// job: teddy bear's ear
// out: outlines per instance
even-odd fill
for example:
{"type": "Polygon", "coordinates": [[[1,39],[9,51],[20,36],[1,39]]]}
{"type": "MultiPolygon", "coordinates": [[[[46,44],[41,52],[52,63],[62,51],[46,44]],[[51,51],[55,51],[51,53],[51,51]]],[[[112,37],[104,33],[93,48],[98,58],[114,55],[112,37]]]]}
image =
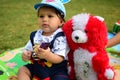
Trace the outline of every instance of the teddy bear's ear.
{"type": "Polygon", "coordinates": [[[73,30],[80,30],[84,31],[85,27],[89,20],[90,16],[90,14],[86,13],[80,13],[82,14],[78,14],[72,17],[73,21],[72,20],[73,26],[73,30]]]}
{"type": "Polygon", "coordinates": [[[104,18],[100,16],[95,16],[96,18],[103,22],[104,20],[104,18]]]}
{"type": "Polygon", "coordinates": [[[70,48],[73,50],[77,49],[79,45],[76,43],[74,43],[71,36],[73,31],[73,19],[72,18],[70,19],[63,25],[62,29],[65,35],[70,48]]]}

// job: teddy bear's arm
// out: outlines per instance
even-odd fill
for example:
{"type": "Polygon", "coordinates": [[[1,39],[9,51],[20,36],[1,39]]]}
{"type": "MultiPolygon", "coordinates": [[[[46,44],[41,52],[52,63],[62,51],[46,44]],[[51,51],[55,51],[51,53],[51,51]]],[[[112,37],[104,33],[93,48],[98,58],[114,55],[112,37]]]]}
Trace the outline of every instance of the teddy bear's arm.
{"type": "Polygon", "coordinates": [[[113,79],[114,75],[114,72],[112,68],[109,64],[109,59],[107,54],[104,50],[103,52],[97,52],[97,54],[92,58],[92,62],[93,68],[97,74],[99,79],[100,79],[104,78],[105,80],[112,79],[113,79]]]}

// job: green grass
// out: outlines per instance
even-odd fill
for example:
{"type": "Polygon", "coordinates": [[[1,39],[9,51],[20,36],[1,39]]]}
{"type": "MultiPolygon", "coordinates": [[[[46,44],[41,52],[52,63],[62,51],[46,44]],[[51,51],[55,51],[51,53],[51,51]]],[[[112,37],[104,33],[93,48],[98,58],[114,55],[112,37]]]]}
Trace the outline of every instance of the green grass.
{"type": "MultiPolygon", "coordinates": [[[[27,42],[28,41],[30,32],[34,30],[38,29],[37,14],[33,7],[35,3],[36,3],[42,0],[1,0],[0,3],[0,53],[2,53],[2,52],[16,48],[23,47],[27,42]]],[[[94,15],[98,15],[104,17],[105,19],[105,21],[109,31],[111,31],[115,22],[119,20],[120,20],[120,0],[70,0],[72,1],[67,4],[65,4],[67,11],[66,21],[72,17],[72,16],[77,14],[80,13],[85,12],[90,13],[94,15]]]]}

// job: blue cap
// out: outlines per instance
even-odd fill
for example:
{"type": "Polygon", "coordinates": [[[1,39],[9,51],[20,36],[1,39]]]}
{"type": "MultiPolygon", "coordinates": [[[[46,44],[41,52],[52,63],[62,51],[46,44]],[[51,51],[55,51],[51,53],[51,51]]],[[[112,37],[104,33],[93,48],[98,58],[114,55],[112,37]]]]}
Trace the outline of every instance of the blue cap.
{"type": "Polygon", "coordinates": [[[41,2],[34,5],[34,7],[37,11],[40,7],[45,6],[50,6],[54,8],[60,12],[62,14],[60,15],[66,16],[66,12],[65,8],[63,4],[60,0],[42,0],[41,2]]]}

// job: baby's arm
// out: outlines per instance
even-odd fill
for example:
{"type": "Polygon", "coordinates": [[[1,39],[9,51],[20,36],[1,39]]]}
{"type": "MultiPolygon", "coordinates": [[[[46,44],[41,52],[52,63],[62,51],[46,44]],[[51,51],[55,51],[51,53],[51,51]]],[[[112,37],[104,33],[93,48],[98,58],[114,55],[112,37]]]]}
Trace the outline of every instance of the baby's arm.
{"type": "Polygon", "coordinates": [[[29,40],[25,46],[22,54],[22,60],[25,61],[29,61],[31,59],[31,55],[33,51],[33,49],[31,41],[29,40]]]}
{"type": "Polygon", "coordinates": [[[116,45],[120,43],[120,32],[116,34],[113,38],[109,39],[106,47],[108,48],[116,45]]]}

